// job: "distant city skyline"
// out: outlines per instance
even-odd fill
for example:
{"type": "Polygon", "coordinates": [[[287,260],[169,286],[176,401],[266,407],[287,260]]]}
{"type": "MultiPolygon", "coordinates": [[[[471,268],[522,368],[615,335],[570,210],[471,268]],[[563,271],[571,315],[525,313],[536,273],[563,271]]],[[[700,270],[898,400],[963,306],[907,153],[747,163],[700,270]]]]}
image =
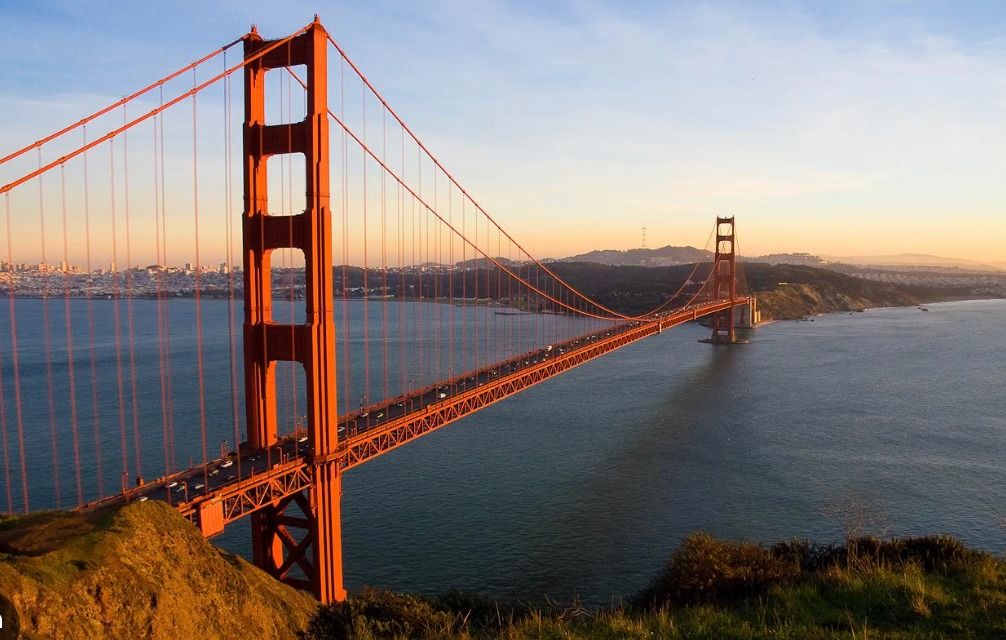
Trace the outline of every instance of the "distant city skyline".
{"type": "MultiPolygon", "coordinates": [[[[568,3],[541,7],[533,3],[441,2],[416,7],[379,2],[364,6],[253,2],[219,6],[184,1],[167,6],[120,6],[99,1],[10,4],[0,8],[0,34],[5,42],[0,73],[0,155],[31,142],[243,33],[253,21],[267,37],[288,33],[317,14],[411,126],[486,209],[537,257],[562,257],[597,249],[629,249],[640,245],[640,228],[647,227],[647,245],[699,245],[716,214],[737,215],[742,254],[805,252],[828,256],[928,254],[1006,267],[1006,129],[1002,125],[1006,91],[1006,5],[993,2],[855,2],[842,4],[770,2],[749,6],[733,3],[568,3]]],[[[205,264],[223,260],[222,223],[204,233],[205,264]]],[[[140,248],[154,234],[137,231],[137,262],[151,263],[154,251],[140,248]]],[[[47,262],[59,262],[60,238],[52,238],[47,262]]],[[[189,239],[172,239],[175,254],[189,239]]],[[[94,266],[112,258],[97,252],[94,266]]]]}

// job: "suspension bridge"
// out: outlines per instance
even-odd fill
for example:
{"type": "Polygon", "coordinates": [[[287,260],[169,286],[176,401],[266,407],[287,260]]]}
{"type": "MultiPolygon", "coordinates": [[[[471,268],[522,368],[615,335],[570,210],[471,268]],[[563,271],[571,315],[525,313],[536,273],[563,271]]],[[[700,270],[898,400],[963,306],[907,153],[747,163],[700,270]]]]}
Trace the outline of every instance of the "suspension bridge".
{"type": "Polygon", "coordinates": [[[711,261],[694,264],[683,284],[647,313],[628,314],[599,302],[562,278],[556,267],[535,258],[461,186],[316,20],[289,36],[269,41],[253,31],[100,110],[0,159],[5,240],[0,276],[8,308],[0,316],[0,442],[7,513],[53,508],[92,510],[124,501],[159,499],[173,505],[208,537],[248,517],[255,563],[281,580],[312,591],[323,602],[343,599],[340,475],[402,445],[586,362],[678,325],[708,316],[714,343],[734,343],[737,309],[751,309],[737,258],[734,218],[716,218],[711,261]]]}

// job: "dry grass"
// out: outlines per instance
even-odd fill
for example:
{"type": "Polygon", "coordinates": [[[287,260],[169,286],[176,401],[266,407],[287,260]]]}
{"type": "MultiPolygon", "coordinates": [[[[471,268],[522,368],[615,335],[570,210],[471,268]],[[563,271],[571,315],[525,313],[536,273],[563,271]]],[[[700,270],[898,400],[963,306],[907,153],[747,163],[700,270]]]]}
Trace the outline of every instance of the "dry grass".
{"type": "MultiPolygon", "coordinates": [[[[816,546],[801,541],[772,547],[724,542],[700,534],[685,541],[650,587],[627,607],[592,612],[577,606],[535,608],[503,606],[490,599],[457,594],[443,599],[414,598],[399,601],[411,609],[400,613],[385,607],[381,615],[411,619],[421,610],[431,616],[429,625],[412,627],[411,638],[539,640],[620,639],[677,639],[812,640],[851,639],[934,640],[938,638],[1006,638],[1006,566],[995,557],[969,550],[953,539],[937,537],[896,540],[859,539],[846,546],[816,546]]],[[[344,619],[352,622],[338,629],[319,625],[305,638],[367,638],[372,640],[407,637],[385,632],[387,620],[353,614],[344,619]]],[[[326,609],[362,612],[375,597],[387,602],[388,595],[369,590],[356,596],[356,605],[338,605],[326,609]]]]}

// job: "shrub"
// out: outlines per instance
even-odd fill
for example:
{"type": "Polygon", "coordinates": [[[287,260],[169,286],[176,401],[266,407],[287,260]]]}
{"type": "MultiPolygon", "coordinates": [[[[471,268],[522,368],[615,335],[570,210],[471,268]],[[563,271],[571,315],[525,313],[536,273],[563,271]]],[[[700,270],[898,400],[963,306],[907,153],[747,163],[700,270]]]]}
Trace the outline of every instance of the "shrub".
{"type": "Polygon", "coordinates": [[[692,534],[685,538],[655,581],[635,600],[637,604],[662,606],[668,604],[711,604],[724,603],[762,594],[772,586],[792,582],[800,573],[800,564],[792,560],[774,555],[770,550],[756,544],[721,541],[708,534],[692,534]]]}
{"type": "Polygon", "coordinates": [[[450,613],[436,609],[426,600],[416,596],[367,588],[343,602],[331,604],[321,607],[300,636],[304,640],[347,640],[361,636],[377,638],[407,638],[440,637],[452,633],[460,626],[456,617],[450,613]]]}
{"type": "Polygon", "coordinates": [[[941,572],[946,573],[959,571],[971,567],[983,554],[967,548],[961,541],[949,536],[926,536],[888,540],[878,540],[874,538],[868,538],[855,541],[857,550],[861,556],[874,557],[879,561],[888,565],[899,567],[911,564],[917,564],[926,572],[941,572]]]}
{"type": "Polygon", "coordinates": [[[798,564],[805,573],[820,572],[836,566],[845,569],[868,569],[876,567],[901,568],[916,564],[925,572],[951,573],[967,569],[979,563],[987,554],[969,549],[960,541],[950,536],[927,536],[885,540],[873,537],[861,537],[849,539],[845,545],[819,545],[800,540],[777,543],[771,547],[771,553],[778,558],[798,564]]]}
{"type": "Polygon", "coordinates": [[[503,603],[489,596],[457,590],[452,590],[433,599],[434,606],[440,610],[453,613],[455,618],[468,628],[481,631],[490,630],[499,630],[528,616],[532,610],[526,605],[503,603]]]}
{"type": "Polygon", "coordinates": [[[811,573],[833,564],[837,553],[835,545],[821,545],[804,540],[795,539],[774,544],[770,549],[770,553],[779,560],[790,563],[800,568],[801,572],[811,573]]]}

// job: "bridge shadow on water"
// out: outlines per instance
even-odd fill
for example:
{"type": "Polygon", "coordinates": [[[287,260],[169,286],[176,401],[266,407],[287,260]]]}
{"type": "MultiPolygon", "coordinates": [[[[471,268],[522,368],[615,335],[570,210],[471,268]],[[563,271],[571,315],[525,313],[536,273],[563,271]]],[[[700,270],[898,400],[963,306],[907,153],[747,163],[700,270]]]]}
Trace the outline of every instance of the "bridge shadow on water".
{"type": "Polygon", "coordinates": [[[728,432],[742,427],[740,414],[724,422],[724,413],[730,414],[724,390],[743,380],[743,346],[729,347],[712,347],[682,373],[657,378],[649,401],[641,400],[631,422],[601,454],[595,464],[582,469],[579,479],[555,491],[561,498],[540,521],[539,539],[552,542],[544,548],[533,549],[520,563],[528,579],[528,595],[547,595],[561,599],[582,598],[587,604],[604,605],[614,598],[630,596],[644,586],[695,520],[696,506],[717,501],[707,494],[713,484],[708,476],[738,456],[728,432]],[[570,552],[588,554],[593,561],[568,557],[570,552]]]}

